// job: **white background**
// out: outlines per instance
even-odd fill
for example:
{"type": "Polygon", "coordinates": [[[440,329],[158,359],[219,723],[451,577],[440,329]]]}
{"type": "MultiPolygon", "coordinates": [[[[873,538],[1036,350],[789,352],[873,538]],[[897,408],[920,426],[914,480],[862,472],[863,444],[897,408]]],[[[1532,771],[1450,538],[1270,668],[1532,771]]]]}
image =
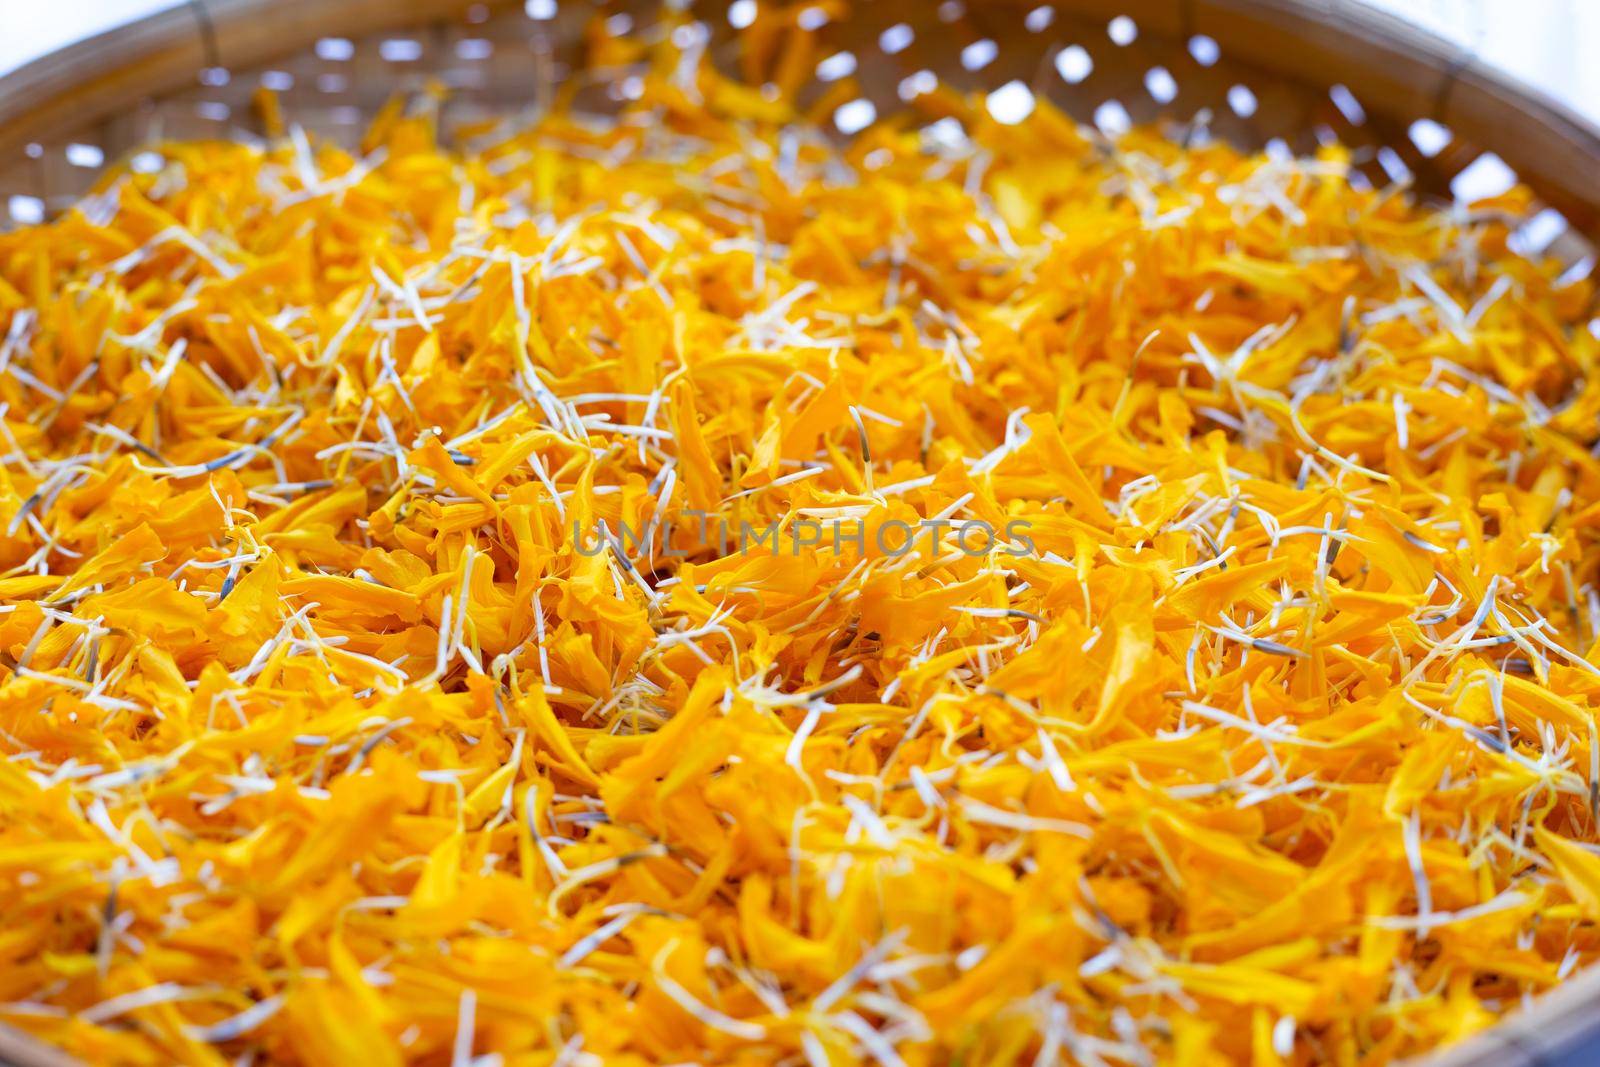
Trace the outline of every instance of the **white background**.
{"type": "MultiPolygon", "coordinates": [[[[1476,50],[1481,56],[1564,101],[1592,119],[1600,122],[1600,0],[1363,0],[1412,18],[1423,26],[1476,50]]],[[[145,13],[174,5],[174,0],[0,0],[0,74],[38,55],[145,13]]]]}

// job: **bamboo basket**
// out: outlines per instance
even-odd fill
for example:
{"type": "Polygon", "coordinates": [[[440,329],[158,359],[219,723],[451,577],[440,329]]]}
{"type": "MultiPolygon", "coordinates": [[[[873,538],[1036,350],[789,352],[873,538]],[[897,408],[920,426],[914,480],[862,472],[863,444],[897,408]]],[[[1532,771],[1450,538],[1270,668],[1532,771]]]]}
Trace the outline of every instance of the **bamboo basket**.
{"type": "MultiPolygon", "coordinates": [[[[1245,147],[1307,152],[1335,140],[1351,147],[1360,170],[1375,185],[1402,185],[1427,201],[1517,177],[1533,189],[1539,201],[1518,231],[1518,251],[1555,257],[1574,272],[1591,270],[1600,228],[1600,131],[1564,107],[1410,24],[1348,0],[816,0],[786,46],[850,68],[878,118],[905,109],[904,97],[936,80],[964,90],[991,90],[1014,83],[1103,128],[1159,120],[1186,134],[1200,127],[1245,147]]],[[[352,145],[373,113],[392,96],[439,82],[449,89],[439,122],[443,135],[489,118],[528,119],[575,81],[581,107],[603,111],[615,105],[626,71],[588,69],[581,34],[598,9],[613,33],[650,34],[660,0],[486,0],[188,0],[155,15],[65,48],[0,79],[0,226],[37,222],[73,204],[109,165],[156,165],[162,139],[259,137],[251,96],[263,84],[278,91],[287,116],[322,137],[352,145]]],[[[1571,1067],[1600,1061],[1600,969],[1591,967],[1496,1027],[1427,1059],[1426,1067],[1571,1067]]],[[[763,74],[738,64],[738,27],[746,0],[666,0],[702,20],[712,57],[749,79],[763,74]]],[[[69,1067],[76,1061],[0,1022],[0,1065],[69,1067]]],[[[823,65],[806,92],[825,91],[830,68],[823,65]]]]}

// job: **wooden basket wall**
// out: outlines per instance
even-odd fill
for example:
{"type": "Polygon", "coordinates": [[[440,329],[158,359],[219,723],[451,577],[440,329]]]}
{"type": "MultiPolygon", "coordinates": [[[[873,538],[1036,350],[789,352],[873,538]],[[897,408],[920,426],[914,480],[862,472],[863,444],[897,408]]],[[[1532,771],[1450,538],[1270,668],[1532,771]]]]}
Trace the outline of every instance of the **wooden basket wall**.
{"type": "MultiPolygon", "coordinates": [[[[1591,270],[1600,227],[1600,132],[1563,107],[1498,73],[1456,47],[1352,0],[754,0],[795,16],[780,55],[818,65],[805,92],[820,96],[845,79],[878,117],[893,113],[933,83],[986,92],[1014,82],[1092,125],[1171,120],[1251,147],[1306,152],[1335,139],[1350,146],[1369,181],[1409,186],[1419,197],[1450,200],[1452,183],[1519,176],[1541,199],[1519,233],[1521,251],[1557,256],[1575,273],[1591,270]]],[[[582,62],[582,31],[599,9],[612,33],[651,34],[661,0],[488,0],[190,0],[153,16],[72,46],[0,79],[0,225],[31,223],[71,205],[109,165],[157,166],[162,139],[258,137],[252,95],[260,84],[277,89],[287,117],[321,136],[351,144],[384,101],[436,79],[451,90],[440,117],[444,133],[493,116],[529,117],[548,102],[556,86],[578,79],[585,105],[604,110],[626,93],[627,71],[591,71],[582,62]]],[[[1433,1057],[1431,1067],[1526,1067],[1599,1062],[1600,1014],[1600,971],[1591,969],[1484,1036],[1433,1057]]],[[[739,71],[738,35],[752,0],[666,0],[698,18],[712,57],[739,71]]],[[[72,1061],[0,1025],[0,1063],[60,1065],[72,1061]]]]}

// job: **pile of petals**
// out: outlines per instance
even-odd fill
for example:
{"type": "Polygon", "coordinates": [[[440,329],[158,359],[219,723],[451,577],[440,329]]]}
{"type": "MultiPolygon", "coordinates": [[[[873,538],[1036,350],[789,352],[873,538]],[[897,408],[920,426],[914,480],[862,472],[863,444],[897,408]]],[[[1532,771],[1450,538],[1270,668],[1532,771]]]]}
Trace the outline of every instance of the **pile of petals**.
{"type": "Polygon", "coordinates": [[[1528,194],[1442,210],[1361,181],[1340,149],[1294,160],[1136,130],[1112,144],[1043,103],[1016,126],[943,89],[843,145],[821,133],[826,117],[668,56],[643,56],[639,99],[608,123],[555,111],[530,127],[438,143],[430,98],[387,110],[351,152],[290,131],[268,142],[166,144],[156,173],[118,172],[58,220],[0,236],[0,1018],[90,1063],[558,1063],[1379,1064],[1484,1029],[1600,956],[1599,708],[1600,344],[1586,327],[1591,283],[1507,251],[1528,194]]]}

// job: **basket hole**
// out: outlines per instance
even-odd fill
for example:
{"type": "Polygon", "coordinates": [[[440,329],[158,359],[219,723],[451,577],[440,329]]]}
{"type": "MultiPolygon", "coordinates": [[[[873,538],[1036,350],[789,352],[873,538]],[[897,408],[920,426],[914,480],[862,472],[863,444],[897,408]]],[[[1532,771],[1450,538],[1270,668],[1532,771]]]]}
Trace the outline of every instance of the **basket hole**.
{"type": "Polygon", "coordinates": [[[1213,66],[1220,59],[1220,48],[1217,42],[1208,35],[1199,34],[1191,37],[1188,42],[1188,50],[1191,56],[1199,65],[1207,67],[1213,66]]]}
{"type": "Polygon", "coordinates": [[[468,61],[478,61],[487,59],[492,55],[493,46],[491,41],[479,38],[469,38],[458,41],[455,47],[455,51],[458,58],[468,61]]]}
{"type": "Polygon", "coordinates": [[[1172,102],[1178,94],[1178,86],[1172,74],[1164,67],[1156,66],[1147,71],[1144,78],[1146,89],[1157,102],[1164,105],[1172,102]]]}
{"type": "Polygon", "coordinates": [[[1409,128],[1409,137],[1423,157],[1432,158],[1438,155],[1452,139],[1451,131],[1443,125],[1433,120],[1424,118],[1414,121],[1409,128]]]}
{"type": "Polygon", "coordinates": [[[1227,101],[1230,108],[1235,114],[1242,118],[1249,118],[1254,115],[1258,107],[1258,102],[1254,93],[1247,87],[1241,84],[1236,84],[1227,90],[1227,101]]]}
{"type": "Polygon", "coordinates": [[[1108,36],[1117,46],[1126,46],[1134,42],[1138,36],[1138,30],[1137,25],[1132,18],[1126,15],[1120,15],[1113,18],[1108,25],[1108,36]]]}
{"type": "Polygon", "coordinates": [[[608,94],[613,100],[622,101],[635,101],[641,99],[644,93],[644,82],[642,78],[636,75],[629,75],[611,83],[608,87],[608,94]]]}
{"type": "Polygon", "coordinates": [[[998,54],[998,46],[992,39],[981,39],[970,44],[962,49],[960,58],[962,66],[969,71],[977,71],[992,63],[998,54]]]}
{"type": "Polygon", "coordinates": [[[884,148],[879,148],[868,153],[863,159],[862,164],[864,168],[870,171],[879,171],[892,164],[894,160],[894,154],[891,150],[884,148]]]}
{"type": "Polygon", "coordinates": [[[1481,155],[1454,177],[1450,183],[1452,193],[1458,201],[1469,203],[1501,196],[1516,184],[1517,178],[1514,172],[1500,157],[1491,152],[1481,155]]]}
{"type": "Polygon", "coordinates": [[[817,76],[821,81],[828,82],[835,81],[853,74],[857,68],[856,58],[851,52],[841,51],[825,58],[818,63],[816,70],[817,76]]]}
{"type": "Polygon", "coordinates": [[[1082,46],[1074,44],[1058,52],[1055,58],[1055,66],[1061,77],[1070,84],[1078,84],[1085,80],[1092,72],[1094,67],[1092,59],[1089,54],[1082,46]]]}
{"type": "Polygon", "coordinates": [[[922,130],[922,138],[924,149],[931,152],[948,151],[962,151],[969,147],[970,143],[965,130],[960,121],[951,116],[939,119],[922,130]]]}
{"type": "Polygon", "coordinates": [[[1411,171],[1402,158],[1395,150],[1387,146],[1381,146],[1377,152],[1377,161],[1388,177],[1394,183],[1400,185],[1409,184],[1413,176],[1411,171]]]}
{"type": "Polygon", "coordinates": [[[856,134],[868,128],[877,119],[876,108],[870,100],[858,97],[839,106],[834,113],[834,121],[839,130],[848,135],[856,134]]]}
{"type": "Polygon", "coordinates": [[[965,14],[965,5],[959,0],[946,0],[937,8],[937,13],[940,20],[946,23],[955,22],[965,14]]]}
{"type": "Polygon", "coordinates": [[[422,44],[418,41],[410,39],[396,38],[382,41],[379,46],[379,53],[382,59],[389,62],[413,62],[421,58],[423,53],[422,44]]]}
{"type": "Polygon", "coordinates": [[[344,105],[330,109],[329,114],[331,122],[337,125],[343,125],[358,126],[364,124],[365,118],[360,108],[354,106],[344,105]]]}
{"type": "Polygon", "coordinates": [[[1359,126],[1364,124],[1366,120],[1366,114],[1363,107],[1348,88],[1342,84],[1334,84],[1329,91],[1329,96],[1335,106],[1349,123],[1354,126],[1359,126]]]}
{"type": "Polygon", "coordinates": [[[1029,32],[1038,33],[1048,28],[1054,21],[1054,9],[1046,5],[1034,8],[1025,16],[1024,25],[1029,32]]]}
{"type": "Polygon", "coordinates": [[[737,0],[729,6],[727,16],[730,26],[736,29],[746,29],[754,23],[757,13],[757,6],[754,0],[737,0]]]}
{"type": "MultiPolygon", "coordinates": [[[[557,5],[556,0],[526,0],[524,7],[526,15],[531,19],[543,21],[555,18],[557,11],[557,5]]],[[[732,17],[732,13],[730,8],[730,22],[732,17]]]]}
{"type": "Polygon", "coordinates": [[[129,160],[129,167],[134,173],[143,174],[154,174],[159,172],[165,164],[165,158],[158,152],[146,150],[137,153],[129,160]]]}
{"type": "Polygon", "coordinates": [[[343,62],[352,59],[355,50],[353,42],[345,38],[330,37],[319,39],[314,46],[315,54],[322,60],[332,62],[343,62]]]}
{"type": "Polygon", "coordinates": [[[686,52],[703,47],[709,39],[710,35],[709,29],[704,23],[696,21],[680,24],[672,30],[670,39],[674,47],[681,51],[686,52]]]}
{"type": "Polygon", "coordinates": [[[104,163],[104,153],[102,149],[95,145],[74,142],[67,145],[65,149],[65,156],[69,164],[77,167],[88,168],[98,168],[104,163]]]}
{"type": "Polygon", "coordinates": [[[36,225],[42,223],[45,217],[45,206],[43,201],[36,197],[25,195],[12,195],[8,201],[8,212],[13,221],[22,225],[36,225]]]}
{"type": "Polygon", "coordinates": [[[317,87],[321,92],[329,94],[336,94],[344,92],[348,88],[349,82],[342,74],[321,74],[317,79],[317,87]]]}
{"type": "Polygon", "coordinates": [[[988,94],[986,105],[991,116],[998,122],[1005,125],[1015,125],[1023,121],[1034,111],[1036,104],[1033,92],[1021,80],[1013,80],[988,94]]]}
{"type": "Polygon", "coordinates": [[[205,101],[197,104],[195,108],[196,114],[205,119],[217,122],[224,122],[228,120],[231,114],[231,110],[227,104],[216,101],[205,101]]]}
{"type": "Polygon", "coordinates": [[[828,23],[829,16],[826,10],[821,7],[814,6],[803,9],[799,14],[797,21],[799,28],[806,31],[816,31],[828,23]]]}
{"type": "Polygon", "coordinates": [[[1552,208],[1545,208],[1531,217],[1513,232],[1508,239],[1508,246],[1513,252],[1526,257],[1542,256],[1569,228],[1569,223],[1561,213],[1552,208]]]}
{"type": "Polygon", "coordinates": [[[1118,136],[1127,132],[1132,126],[1131,116],[1123,104],[1115,100],[1108,100],[1097,107],[1094,113],[1094,123],[1101,132],[1108,136],[1118,136]]]}
{"type": "Polygon", "coordinates": [[[1286,141],[1280,137],[1274,137],[1269,139],[1264,147],[1265,154],[1272,161],[1281,163],[1291,161],[1294,157],[1294,153],[1286,141]]]}
{"type": "Polygon", "coordinates": [[[910,45],[914,39],[914,32],[910,26],[904,23],[899,23],[884,30],[879,36],[879,45],[883,52],[890,55],[896,54],[902,51],[910,45]]]}
{"type": "Polygon", "coordinates": [[[918,96],[933,92],[938,86],[937,76],[930,70],[923,69],[903,78],[898,85],[898,94],[903,101],[909,102],[918,96]]]}
{"type": "Polygon", "coordinates": [[[275,92],[282,92],[290,90],[294,84],[294,77],[285,71],[269,70],[261,74],[259,83],[262,88],[275,92]]]}
{"type": "Polygon", "coordinates": [[[24,151],[26,156],[31,159],[41,159],[45,153],[42,145],[35,142],[31,142],[26,145],[24,151]]]}
{"type": "Polygon", "coordinates": [[[202,85],[215,88],[227,85],[230,80],[230,72],[224,67],[208,67],[201,70],[199,74],[199,80],[202,85]]]}

